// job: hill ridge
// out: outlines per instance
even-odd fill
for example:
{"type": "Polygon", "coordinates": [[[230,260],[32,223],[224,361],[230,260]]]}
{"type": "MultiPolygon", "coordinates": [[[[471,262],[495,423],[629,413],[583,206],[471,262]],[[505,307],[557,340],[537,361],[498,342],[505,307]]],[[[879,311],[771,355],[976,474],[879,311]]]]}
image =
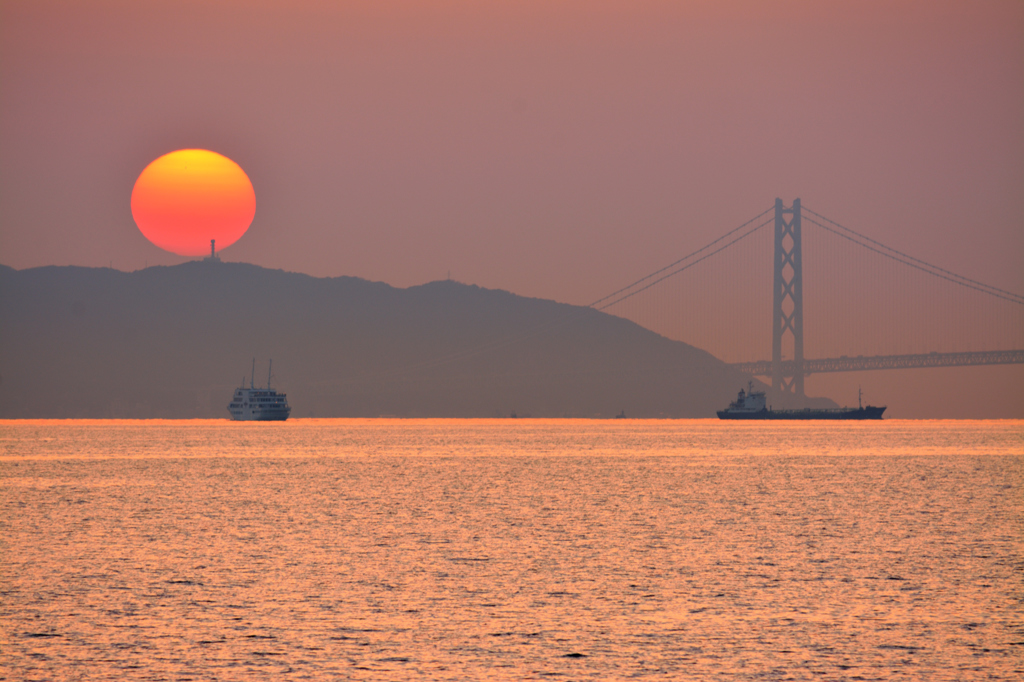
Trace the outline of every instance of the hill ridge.
{"type": "Polygon", "coordinates": [[[294,417],[326,416],[490,417],[529,413],[535,416],[611,417],[623,410],[635,417],[712,417],[748,379],[701,349],[661,336],[630,321],[589,308],[443,279],[405,288],[348,276],[321,278],[244,263],[193,261],[175,266],[155,266],[132,272],[72,266],[50,266],[20,271],[0,265],[0,418],[47,417],[226,417],[226,405],[240,372],[248,376],[253,356],[262,364],[273,357],[277,386],[288,393],[294,417]]]}

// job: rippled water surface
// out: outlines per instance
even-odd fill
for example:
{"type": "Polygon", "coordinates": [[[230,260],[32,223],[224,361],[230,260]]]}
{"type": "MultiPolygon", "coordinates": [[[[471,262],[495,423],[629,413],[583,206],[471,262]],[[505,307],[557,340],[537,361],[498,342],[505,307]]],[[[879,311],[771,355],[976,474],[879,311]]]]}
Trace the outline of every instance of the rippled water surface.
{"type": "Polygon", "coordinates": [[[378,420],[296,420],[277,425],[221,422],[0,422],[0,678],[13,680],[486,679],[702,679],[947,680],[1022,679],[1024,658],[1024,422],[722,423],[716,421],[378,420]]]}

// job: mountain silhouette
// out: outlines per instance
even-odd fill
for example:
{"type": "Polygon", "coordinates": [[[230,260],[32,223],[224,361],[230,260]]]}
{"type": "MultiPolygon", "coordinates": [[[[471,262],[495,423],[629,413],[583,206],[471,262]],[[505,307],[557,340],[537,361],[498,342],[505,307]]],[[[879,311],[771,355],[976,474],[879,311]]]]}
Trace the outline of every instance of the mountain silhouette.
{"type": "Polygon", "coordinates": [[[157,418],[226,417],[232,388],[250,380],[251,360],[257,357],[256,386],[266,385],[267,358],[273,358],[274,387],[287,393],[294,417],[493,417],[498,416],[597,417],[713,417],[749,379],[702,350],[661,336],[629,321],[596,310],[443,280],[404,289],[351,277],[319,278],[240,263],[198,261],[125,273],[106,268],[44,267],[19,271],[0,265],[0,418],[157,418]]]}

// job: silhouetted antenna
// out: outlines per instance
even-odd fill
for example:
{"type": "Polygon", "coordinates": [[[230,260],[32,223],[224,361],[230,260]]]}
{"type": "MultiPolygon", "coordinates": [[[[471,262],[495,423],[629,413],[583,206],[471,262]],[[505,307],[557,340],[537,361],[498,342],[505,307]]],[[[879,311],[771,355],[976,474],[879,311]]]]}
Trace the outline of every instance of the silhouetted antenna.
{"type": "Polygon", "coordinates": [[[210,256],[204,259],[204,260],[212,262],[215,261],[219,261],[219,259],[216,255],[215,246],[215,239],[211,239],[210,242],[211,249],[210,256]]]}
{"type": "Polygon", "coordinates": [[[255,356],[252,361],[252,370],[250,384],[250,389],[254,388],[254,382],[255,360],[255,356]]]}
{"type": "Polygon", "coordinates": [[[272,366],[272,359],[270,359],[268,365],[268,378],[267,389],[269,390],[271,386],[272,366]]]}

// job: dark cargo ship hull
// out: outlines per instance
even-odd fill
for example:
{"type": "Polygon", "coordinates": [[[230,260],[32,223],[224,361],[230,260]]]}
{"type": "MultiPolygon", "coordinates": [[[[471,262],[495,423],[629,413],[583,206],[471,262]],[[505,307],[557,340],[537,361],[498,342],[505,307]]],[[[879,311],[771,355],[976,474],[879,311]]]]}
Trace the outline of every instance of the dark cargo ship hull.
{"type": "Polygon", "coordinates": [[[799,410],[769,410],[765,409],[754,412],[747,412],[724,410],[716,412],[720,419],[748,420],[854,420],[881,419],[886,407],[867,406],[862,408],[854,409],[820,410],[811,409],[799,410]]]}

